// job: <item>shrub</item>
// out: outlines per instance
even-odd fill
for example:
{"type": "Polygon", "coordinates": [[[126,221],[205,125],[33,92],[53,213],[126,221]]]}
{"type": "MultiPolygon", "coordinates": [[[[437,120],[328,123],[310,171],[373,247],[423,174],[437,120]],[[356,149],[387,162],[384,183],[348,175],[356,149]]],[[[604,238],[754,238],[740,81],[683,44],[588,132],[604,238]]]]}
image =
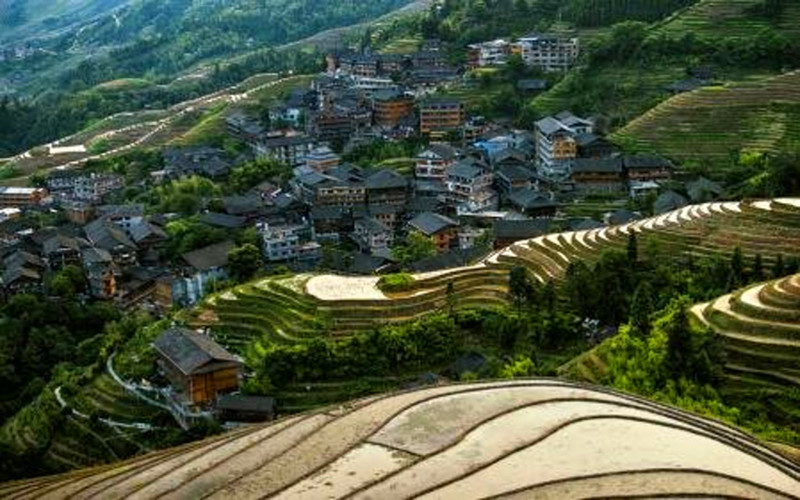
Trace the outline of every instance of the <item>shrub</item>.
{"type": "Polygon", "coordinates": [[[378,286],[382,291],[389,292],[398,292],[407,291],[413,288],[415,283],[415,280],[413,276],[407,273],[398,273],[384,276],[378,281],[378,286]]]}

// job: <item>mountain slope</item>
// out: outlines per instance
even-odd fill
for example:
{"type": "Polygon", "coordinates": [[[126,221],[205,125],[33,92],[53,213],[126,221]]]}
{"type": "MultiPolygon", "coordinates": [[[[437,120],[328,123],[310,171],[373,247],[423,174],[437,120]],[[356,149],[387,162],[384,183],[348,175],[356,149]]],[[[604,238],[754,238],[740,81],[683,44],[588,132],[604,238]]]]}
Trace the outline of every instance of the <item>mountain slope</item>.
{"type": "Polygon", "coordinates": [[[7,484],[0,488],[0,495],[18,498],[162,497],[189,498],[263,498],[269,496],[303,498],[465,498],[504,497],[520,498],[708,496],[715,497],[778,498],[800,495],[800,468],[736,428],[607,389],[539,379],[435,387],[363,400],[322,411],[284,419],[273,424],[244,428],[197,444],[144,456],[114,467],[82,471],[68,475],[7,484]]]}
{"type": "Polygon", "coordinates": [[[63,30],[89,22],[98,16],[104,15],[131,1],[129,0],[0,0],[0,42],[12,44],[20,44],[34,37],[51,37],[63,30]]]}
{"type": "Polygon", "coordinates": [[[666,89],[667,84],[688,78],[687,70],[700,67],[714,69],[714,81],[721,83],[745,82],[779,74],[800,65],[800,3],[796,0],[701,0],[652,25],[627,25],[608,30],[586,45],[584,63],[551,89],[532,100],[528,105],[534,117],[567,109],[586,114],[598,113],[608,116],[614,126],[625,124],[672,96],[666,89]]]}
{"type": "Polygon", "coordinates": [[[733,84],[722,87],[708,87],[673,97],[630,123],[612,137],[617,141],[635,150],[661,153],[683,163],[712,164],[727,164],[743,150],[774,153],[800,149],[800,70],[795,72],[749,84],[733,84]]]}

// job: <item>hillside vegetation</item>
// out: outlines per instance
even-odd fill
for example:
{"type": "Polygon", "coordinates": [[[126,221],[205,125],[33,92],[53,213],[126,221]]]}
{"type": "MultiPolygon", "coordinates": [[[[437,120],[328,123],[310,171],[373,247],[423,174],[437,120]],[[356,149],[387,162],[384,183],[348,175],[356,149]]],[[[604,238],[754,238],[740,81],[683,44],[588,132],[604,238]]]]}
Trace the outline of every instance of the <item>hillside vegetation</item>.
{"type": "MultiPolygon", "coordinates": [[[[578,263],[589,269],[597,263],[614,268],[620,264],[601,260],[608,251],[626,252],[634,233],[642,260],[654,263],[674,262],[696,274],[694,281],[705,286],[716,279],[722,290],[692,288],[692,295],[707,298],[723,291],[727,275],[723,264],[722,277],[703,281],[699,276],[707,272],[719,274],[714,259],[730,256],[737,246],[750,261],[757,255],[768,266],[780,259],[795,260],[800,257],[798,229],[800,211],[795,200],[773,202],[767,211],[762,203],[712,203],[694,206],[625,225],[585,231],[553,234],[514,244],[474,266],[417,275],[407,291],[387,294],[380,290],[378,277],[349,277],[317,275],[266,278],[211,297],[184,318],[193,327],[208,327],[218,340],[232,349],[248,353],[248,364],[268,373],[267,379],[292,398],[299,397],[290,407],[305,408],[315,405],[312,393],[297,392],[299,382],[288,366],[305,366],[304,356],[311,356],[310,367],[331,359],[340,342],[349,343],[342,354],[358,367],[360,345],[376,343],[376,350],[385,344],[371,333],[379,329],[395,339],[390,326],[423,320],[433,314],[482,309],[503,310],[514,302],[509,272],[516,268],[525,268],[548,301],[555,301],[555,285],[571,286],[570,268],[578,263]],[[712,263],[710,270],[699,265],[707,260],[712,263]]],[[[625,294],[632,284],[623,284],[613,270],[609,276],[598,277],[592,285],[600,302],[585,310],[580,302],[571,313],[602,319],[604,324],[618,324],[627,318],[625,294]]],[[[334,364],[324,380],[337,376],[339,381],[324,388],[332,402],[348,392],[343,388],[359,379],[347,370],[350,363],[334,364]]],[[[569,321],[537,318],[530,321],[544,321],[546,333],[561,342],[580,334],[580,327],[569,321]]],[[[398,372],[373,366],[369,375],[379,377],[398,372]]],[[[581,295],[589,297],[584,283],[581,295]]]]}
{"type": "Polygon", "coordinates": [[[692,311],[697,318],[723,338],[727,356],[725,368],[728,373],[728,392],[754,404],[759,403],[765,414],[771,415],[773,420],[797,428],[798,416],[798,390],[800,382],[800,315],[797,308],[800,303],[800,276],[794,275],[750,287],[694,307],[692,311]]]}
{"type": "Polygon", "coordinates": [[[687,71],[694,68],[709,68],[713,73],[712,81],[736,83],[778,74],[787,69],[796,68],[800,49],[800,11],[795,2],[778,0],[702,0],[652,24],[622,22],[584,45],[586,54],[583,64],[569,73],[563,81],[529,103],[529,112],[536,116],[569,108],[586,114],[599,113],[606,115],[614,126],[621,126],[671,96],[665,87],[669,84],[689,77],[687,71]]]}
{"type": "Polygon", "coordinates": [[[243,0],[222,3],[184,0],[146,0],[135,4],[86,27],[79,34],[71,33],[49,42],[48,51],[21,61],[10,59],[0,63],[0,84],[6,75],[14,75],[15,86],[27,86],[24,100],[0,96],[0,158],[75,132],[93,122],[118,112],[165,107],[234,85],[257,73],[288,71],[310,74],[321,67],[323,57],[315,50],[289,44],[331,28],[341,28],[371,21],[408,4],[409,0],[384,0],[372,2],[323,2],[272,0],[266,3],[243,0]]]}
{"type": "Polygon", "coordinates": [[[611,137],[633,151],[658,152],[685,164],[706,164],[727,166],[743,152],[779,153],[800,150],[800,72],[794,72],[756,82],[707,87],[673,97],[630,123],[611,137]]]}

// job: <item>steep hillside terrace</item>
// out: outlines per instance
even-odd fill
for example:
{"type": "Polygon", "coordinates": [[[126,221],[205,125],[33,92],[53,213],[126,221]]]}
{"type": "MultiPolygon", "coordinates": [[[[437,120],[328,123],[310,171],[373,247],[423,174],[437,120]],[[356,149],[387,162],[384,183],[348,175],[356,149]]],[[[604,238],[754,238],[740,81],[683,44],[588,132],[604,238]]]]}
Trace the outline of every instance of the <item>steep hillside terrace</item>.
{"type": "Polygon", "coordinates": [[[753,83],[745,83],[703,88],[673,97],[641,116],[613,135],[613,139],[633,150],[656,152],[685,163],[692,162],[710,162],[723,166],[729,164],[731,155],[744,150],[776,153],[788,150],[796,150],[800,141],[800,70],[753,83]]]}
{"type": "Polygon", "coordinates": [[[626,249],[630,233],[636,233],[642,258],[670,258],[730,255],[737,246],[749,257],[761,254],[765,263],[771,263],[779,253],[785,257],[800,256],[800,199],[781,199],[771,201],[710,203],[688,206],[669,213],[623,225],[584,231],[551,234],[520,242],[494,253],[477,265],[417,275],[412,289],[402,293],[386,294],[378,288],[378,277],[360,277],[310,274],[291,277],[275,277],[240,286],[209,298],[191,314],[190,322],[195,326],[209,326],[217,339],[233,348],[241,348],[254,339],[270,343],[288,343],[303,342],[320,335],[345,336],[384,324],[411,320],[450,306],[461,308],[501,306],[508,303],[508,271],[515,266],[525,266],[538,282],[561,281],[570,263],[578,261],[594,263],[605,249],[626,249]],[[448,286],[451,282],[453,287],[448,297],[448,286]]]}
{"type": "Polygon", "coordinates": [[[800,468],[737,429],[665,406],[609,390],[553,380],[533,379],[501,382],[441,386],[377,397],[287,418],[270,425],[248,427],[209,440],[151,454],[112,466],[57,476],[0,485],[0,496],[19,498],[267,498],[472,498],[661,497],[790,498],[800,496],[800,468]]]}
{"type": "Polygon", "coordinates": [[[694,315],[722,336],[727,352],[727,369],[735,379],[768,388],[779,386],[800,388],[800,274],[757,285],[741,291],[723,296],[709,303],[697,305],[693,309],[694,315]]]}

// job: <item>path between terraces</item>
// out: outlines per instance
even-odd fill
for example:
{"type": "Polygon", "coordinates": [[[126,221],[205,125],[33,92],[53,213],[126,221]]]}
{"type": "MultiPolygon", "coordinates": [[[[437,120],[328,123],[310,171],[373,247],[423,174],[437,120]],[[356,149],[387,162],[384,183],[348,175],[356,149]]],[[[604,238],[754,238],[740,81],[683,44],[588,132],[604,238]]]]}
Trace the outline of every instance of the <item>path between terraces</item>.
{"type": "MultiPolygon", "coordinates": [[[[167,109],[174,113],[159,120],[130,125],[104,132],[96,137],[104,138],[139,128],[154,126],[153,130],[132,142],[111,150],[50,167],[46,170],[66,170],[82,166],[88,161],[102,159],[122,153],[141,145],[163,130],[172,122],[195,110],[199,106],[220,102],[236,103],[248,98],[256,93],[283,83],[294,78],[293,76],[268,82],[241,93],[233,93],[239,88],[238,84],[201,97],[176,104],[167,109]]],[[[33,150],[43,148],[49,151],[58,146],[69,141],[82,132],[76,133],[41,146],[36,147],[5,160],[6,161],[14,161],[31,157],[33,150]]],[[[129,116],[131,112],[124,112],[109,116],[107,120],[123,116],[129,116]]],[[[271,74],[263,74],[267,76],[271,74]]]]}
{"type": "MultiPolygon", "coordinates": [[[[132,422],[126,423],[117,421],[107,418],[99,418],[98,420],[103,423],[112,427],[128,429],[149,430],[153,430],[157,428],[148,423],[142,422],[132,422]]],[[[64,399],[61,393],[62,387],[61,385],[54,390],[54,394],[59,404],[63,408],[68,408],[71,410],[71,414],[85,420],[89,420],[91,417],[87,414],[80,411],[70,406],[64,399]]]]}
{"type": "Polygon", "coordinates": [[[163,392],[153,388],[124,381],[113,368],[114,353],[107,359],[106,367],[109,374],[114,380],[119,385],[127,391],[148,404],[165,410],[172,414],[178,424],[186,430],[189,426],[187,421],[190,419],[211,418],[210,412],[191,412],[186,410],[179,404],[171,400],[166,391],[163,392]],[[159,401],[145,394],[145,392],[155,392],[165,399],[167,403],[159,401]]]}

